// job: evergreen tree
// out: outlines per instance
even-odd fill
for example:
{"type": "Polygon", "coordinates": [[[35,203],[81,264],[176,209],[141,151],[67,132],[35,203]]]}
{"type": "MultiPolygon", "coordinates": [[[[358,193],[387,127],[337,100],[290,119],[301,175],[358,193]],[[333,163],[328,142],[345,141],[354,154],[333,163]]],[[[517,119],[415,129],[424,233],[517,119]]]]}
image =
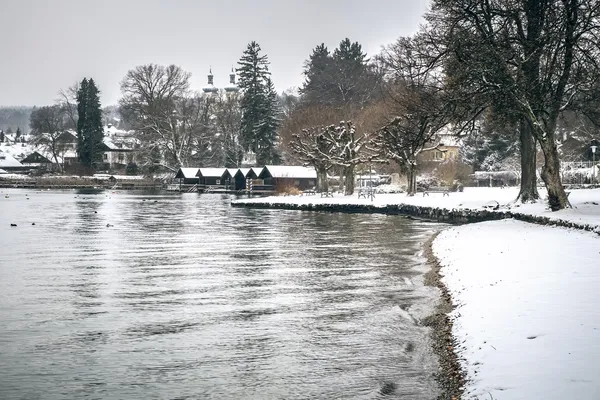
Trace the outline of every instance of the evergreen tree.
{"type": "Polygon", "coordinates": [[[76,129],[77,133],[77,148],[78,156],[80,163],[87,165],[91,163],[90,157],[84,144],[84,140],[83,127],[84,124],[87,106],[87,101],[88,81],[85,77],[80,84],[77,93],[77,110],[80,117],[78,120],[76,129]]]}
{"type": "Polygon", "coordinates": [[[304,65],[304,69],[303,73],[306,78],[302,88],[300,88],[300,93],[304,95],[309,102],[317,103],[321,100],[323,100],[321,95],[327,93],[331,89],[332,79],[328,76],[331,72],[332,63],[333,61],[330,52],[323,42],[322,44],[313,49],[313,51],[304,65]]]}
{"type": "Polygon", "coordinates": [[[277,131],[280,122],[278,117],[280,113],[277,95],[272,80],[267,76],[266,83],[266,92],[263,101],[263,106],[261,110],[261,117],[257,132],[258,139],[257,158],[257,163],[261,165],[280,164],[282,160],[276,146],[278,142],[277,131]]]}
{"type": "Polygon", "coordinates": [[[303,95],[304,104],[314,104],[327,105],[346,109],[350,106],[362,106],[370,99],[377,85],[378,75],[369,67],[366,55],[362,50],[362,46],[357,42],[352,42],[347,38],[340,42],[339,46],[331,54],[324,44],[319,45],[314,49],[305,64],[303,73],[306,79],[300,91],[303,95]]]}
{"type": "Polygon", "coordinates": [[[19,128],[21,127],[17,127],[17,129],[15,133],[15,138],[17,139],[21,137],[22,133],[21,129],[19,128]]]}
{"type": "Polygon", "coordinates": [[[276,149],[277,140],[276,131],[278,125],[277,116],[278,112],[277,97],[272,83],[270,79],[270,73],[268,69],[269,62],[267,55],[260,55],[261,47],[254,41],[249,43],[238,64],[237,72],[239,76],[239,86],[243,91],[240,105],[242,112],[240,139],[244,151],[253,151],[257,156],[257,163],[263,165],[280,162],[276,149]]]}
{"type": "Polygon", "coordinates": [[[81,164],[90,168],[94,168],[94,164],[102,162],[102,145],[104,133],[102,123],[102,114],[99,96],[99,92],[93,80],[84,78],[81,83],[77,96],[77,109],[79,117],[77,124],[78,150],[79,158],[81,164]]]}

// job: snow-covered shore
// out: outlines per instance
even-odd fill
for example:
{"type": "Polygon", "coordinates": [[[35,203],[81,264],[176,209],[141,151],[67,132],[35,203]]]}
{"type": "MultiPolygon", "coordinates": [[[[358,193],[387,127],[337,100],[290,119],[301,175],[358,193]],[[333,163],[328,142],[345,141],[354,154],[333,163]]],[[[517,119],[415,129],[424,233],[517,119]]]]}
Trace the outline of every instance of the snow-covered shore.
{"type": "Polygon", "coordinates": [[[451,227],[440,234],[433,243],[433,253],[441,267],[441,279],[457,308],[451,312],[453,334],[458,345],[455,349],[466,373],[465,399],[561,399],[570,395],[580,399],[600,399],[600,371],[597,360],[600,356],[600,315],[597,311],[600,301],[600,189],[572,190],[569,198],[574,208],[557,212],[550,212],[543,203],[520,205],[513,202],[517,194],[517,188],[466,188],[463,193],[451,193],[449,197],[438,193],[408,197],[402,194],[377,195],[373,201],[338,195],[332,198],[322,198],[318,196],[291,196],[243,199],[235,201],[236,205],[260,206],[279,205],[338,205],[380,207],[402,204],[451,210],[483,210],[496,202],[501,206],[496,212],[533,216],[532,220],[539,222],[546,218],[550,221],[570,222],[591,231],[533,224],[513,219],[485,222],[451,227]]]}
{"type": "Polygon", "coordinates": [[[448,288],[456,308],[451,314],[455,339],[461,345],[457,350],[467,374],[467,386],[464,398],[505,400],[510,399],[561,399],[572,397],[579,399],[597,399],[600,395],[600,314],[597,309],[600,304],[600,236],[594,233],[556,227],[541,226],[512,220],[486,222],[453,227],[442,232],[433,243],[433,251],[441,266],[442,281],[448,288]]]}

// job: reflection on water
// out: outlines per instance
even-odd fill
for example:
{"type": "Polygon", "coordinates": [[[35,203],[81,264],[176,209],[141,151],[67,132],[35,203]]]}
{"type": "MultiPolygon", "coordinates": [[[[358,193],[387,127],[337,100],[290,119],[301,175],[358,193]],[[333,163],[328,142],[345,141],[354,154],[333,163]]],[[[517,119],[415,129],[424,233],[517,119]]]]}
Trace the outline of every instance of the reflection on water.
{"type": "Polygon", "coordinates": [[[421,284],[424,262],[418,255],[421,245],[438,225],[381,215],[339,214],[230,208],[228,196],[185,194],[179,195],[100,192],[32,192],[3,189],[11,195],[0,206],[0,398],[49,399],[69,398],[246,399],[394,399],[432,399],[437,393],[432,377],[436,367],[427,345],[427,332],[417,321],[431,309],[436,293],[421,284]]]}

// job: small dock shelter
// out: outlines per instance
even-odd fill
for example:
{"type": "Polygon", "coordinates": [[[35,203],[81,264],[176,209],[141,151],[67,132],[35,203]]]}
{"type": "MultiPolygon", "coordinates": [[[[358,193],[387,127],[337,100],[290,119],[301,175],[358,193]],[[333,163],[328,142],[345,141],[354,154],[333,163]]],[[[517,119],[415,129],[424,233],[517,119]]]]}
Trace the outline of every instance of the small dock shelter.
{"type": "Polygon", "coordinates": [[[199,180],[197,174],[200,168],[185,168],[181,167],[175,175],[175,179],[179,179],[179,185],[193,185],[198,184],[199,180]]]}
{"type": "Polygon", "coordinates": [[[206,188],[206,187],[211,186],[216,186],[221,187],[225,189],[227,184],[229,183],[232,177],[230,173],[227,168],[199,168],[196,175],[199,179],[199,186],[206,188]]]}
{"type": "Polygon", "coordinates": [[[229,168],[228,171],[232,177],[231,181],[231,185],[232,190],[238,191],[246,189],[246,181],[248,173],[251,171],[251,168],[229,168]]]}
{"type": "Polygon", "coordinates": [[[264,169],[264,167],[252,167],[248,173],[246,174],[246,178],[254,180],[259,179],[260,174],[261,174],[264,169]]]}
{"type": "Polygon", "coordinates": [[[317,176],[316,170],[312,167],[296,166],[282,166],[268,165],[263,168],[258,177],[258,178],[263,180],[265,186],[271,186],[276,190],[281,188],[290,187],[295,187],[301,190],[304,190],[312,188],[316,186],[317,176]]]}

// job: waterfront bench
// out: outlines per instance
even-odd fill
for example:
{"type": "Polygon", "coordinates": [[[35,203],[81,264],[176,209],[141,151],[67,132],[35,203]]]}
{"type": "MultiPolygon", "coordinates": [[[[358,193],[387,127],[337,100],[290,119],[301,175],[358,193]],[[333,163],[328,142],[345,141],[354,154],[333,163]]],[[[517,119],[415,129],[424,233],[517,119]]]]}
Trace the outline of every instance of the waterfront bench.
{"type": "Polygon", "coordinates": [[[448,196],[449,198],[449,189],[446,187],[431,187],[427,189],[424,189],[423,192],[423,197],[428,196],[429,196],[430,193],[443,193],[443,196],[448,196]]]}
{"type": "Polygon", "coordinates": [[[333,197],[333,192],[331,191],[324,191],[320,192],[321,197],[333,197]]]}
{"type": "Polygon", "coordinates": [[[305,195],[309,196],[307,195],[316,195],[316,193],[315,189],[308,189],[303,191],[302,190],[301,196],[305,195]]]}
{"type": "Polygon", "coordinates": [[[375,189],[371,187],[363,187],[358,189],[358,198],[364,197],[365,199],[371,197],[369,198],[373,199],[375,194],[375,189]]]}

